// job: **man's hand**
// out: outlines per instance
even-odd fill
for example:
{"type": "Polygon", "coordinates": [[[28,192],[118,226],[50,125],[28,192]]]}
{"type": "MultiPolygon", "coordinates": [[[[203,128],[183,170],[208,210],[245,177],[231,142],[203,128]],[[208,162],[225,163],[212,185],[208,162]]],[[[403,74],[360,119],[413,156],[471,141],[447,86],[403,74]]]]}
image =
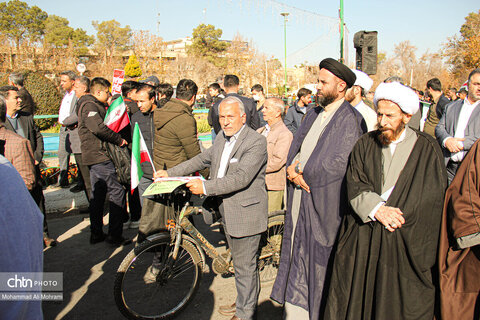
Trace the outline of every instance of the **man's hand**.
{"type": "Polygon", "coordinates": [[[160,170],[155,172],[154,173],[154,178],[167,178],[168,176],[168,174],[166,170],[160,170]]]}
{"type": "Polygon", "coordinates": [[[120,145],[120,147],[122,147],[128,145],[128,142],[124,139],[122,139],[122,141],[120,145]]]}
{"type": "Polygon", "coordinates": [[[306,183],[303,177],[303,172],[297,173],[295,168],[299,163],[298,159],[296,161],[287,168],[287,176],[291,182],[305,190],[305,191],[310,192],[310,188],[309,187],[306,183]]]}
{"type": "Polygon", "coordinates": [[[390,232],[394,232],[396,228],[400,228],[405,223],[405,219],[403,217],[403,212],[398,208],[382,205],[375,214],[375,219],[384,225],[386,229],[390,231],[390,232]]]}
{"type": "Polygon", "coordinates": [[[196,195],[200,195],[204,194],[203,185],[203,183],[201,179],[191,179],[186,185],[186,187],[188,187],[192,193],[196,195]]]}
{"type": "Polygon", "coordinates": [[[453,138],[448,138],[445,142],[445,146],[450,152],[454,153],[462,151],[464,149],[463,142],[466,139],[462,138],[457,138],[451,137],[453,138]]]}
{"type": "Polygon", "coordinates": [[[286,170],[287,174],[287,176],[289,179],[289,180],[293,182],[292,179],[298,175],[295,171],[295,169],[296,165],[300,162],[297,160],[289,166],[286,170]]]}

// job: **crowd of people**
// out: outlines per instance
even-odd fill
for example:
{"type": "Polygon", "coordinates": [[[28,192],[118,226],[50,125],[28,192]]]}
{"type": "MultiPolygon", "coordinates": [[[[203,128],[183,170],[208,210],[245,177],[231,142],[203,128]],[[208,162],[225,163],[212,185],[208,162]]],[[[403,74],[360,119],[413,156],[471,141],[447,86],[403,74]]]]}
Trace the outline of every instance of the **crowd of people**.
{"type": "MultiPolygon", "coordinates": [[[[266,97],[260,83],[251,88],[251,98],[239,94],[240,82],[236,75],[225,75],[220,83],[213,83],[207,87],[208,122],[212,128],[212,146],[206,150],[199,141],[193,110],[198,91],[195,81],[183,79],[174,87],[152,76],[140,82],[127,81],[122,84],[122,94],[111,96],[109,80],[97,77],[92,79],[66,71],[59,76],[65,94],[59,109],[60,138],[58,155],[60,168],[59,186],[66,187],[69,156],[73,154],[79,170],[79,182],[71,191],[84,191],[89,203],[91,245],[105,241],[113,246],[127,245],[133,241],[123,237],[123,228],[138,228],[137,244],[144,241],[147,236],[165,227],[174,214],[172,206],[142,194],[155,178],[200,174],[206,179],[192,179],[186,185],[192,193],[215,197],[228,245],[232,254],[237,294],[236,302],[220,307],[219,312],[234,319],[253,319],[255,315],[260,288],[257,261],[261,234],[267,230],[268,212],[286,209],[285,226],[278,274],[270,298],[283,304],[286,319],[476,319],[480,316],[480,281],[476,275],[480,267],[479,243],[480,225],[477,212],[480,208],[479,183],[480,162],[478,142],[480,135],[480,68],[470,72],[467,87],[444,94],[439,78],[429,79],[423,92],[407,87],[399,77],[389,77],[374,90],[374,97],[368,97],[374,81],[362,71],[351,69],[328,57],[319,64],[317,93],[305,88],[298,89],[296,101],[289,108],[281,98],[266,97]],[[125,150],[131,147],[133,130],[138,126],[153,161],[140,164],[143,173],[135,192],[131,193],[129,183],[119,178],[121,169],[111,153],[111,144],[125,150]],[[121,96],[126,106],[130,123],[117,133],[104,123],[108,107],[121,96]],[[108,233],[103,232],[104,204],[108,194],[109,208],[108,233]],[[421,100],[426,95],[430,101],[428,112],[424,114],[421,100]]],[[[9,161],[23,179],[25,187],[40,210],[34,209],[35,220],[43,215],[44,246],[56,245],[48,233],[39,167],[43,156],[43,138],[33,119],[34,102],[24,87],[22,74],[11,73],[8,85],[0,88],[0,130],[1,152],[0,175],[13,175],[9,161]]],[[[154,263],[143,277],[146,283],[154,282],[159,270],[154,263]]],[[[39,260],[29,246],[27,259],[39,260]]],[[[10,193],[18,184],[5,187],[10,193]]],[[[29,203],[25,214],[33,215],[29,203]]]]}

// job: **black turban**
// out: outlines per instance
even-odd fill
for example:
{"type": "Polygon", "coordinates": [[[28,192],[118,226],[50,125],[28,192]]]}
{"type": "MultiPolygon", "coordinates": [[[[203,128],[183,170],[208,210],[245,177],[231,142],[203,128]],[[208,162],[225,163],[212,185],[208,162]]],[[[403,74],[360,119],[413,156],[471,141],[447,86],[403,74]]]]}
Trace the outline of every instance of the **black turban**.
{"type": "Polygon", "coordinates": [[[320,62],[319,67],[321,69],[325,68],[337,77],[341,79],[346,82],[346,83],[349,88],[353,86],[356,80],[356,76],[352,70],[351,72],[351,69],[347,67],[343,64],[332,58],[326,58],[320,62]]]}

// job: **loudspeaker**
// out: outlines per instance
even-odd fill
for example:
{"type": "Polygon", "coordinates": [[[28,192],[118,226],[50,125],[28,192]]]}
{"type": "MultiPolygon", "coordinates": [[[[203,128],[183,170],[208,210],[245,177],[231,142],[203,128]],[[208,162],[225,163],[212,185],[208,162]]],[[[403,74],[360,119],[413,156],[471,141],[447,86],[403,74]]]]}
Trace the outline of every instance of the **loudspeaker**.
{"type": "Polygon", "coordinates": [[[359,31],[354,34],[354,38],[353,40],[356,51],[356,69],[364,72],[370,75],[376,74],[377,68],[377,31],[359,31]]]}

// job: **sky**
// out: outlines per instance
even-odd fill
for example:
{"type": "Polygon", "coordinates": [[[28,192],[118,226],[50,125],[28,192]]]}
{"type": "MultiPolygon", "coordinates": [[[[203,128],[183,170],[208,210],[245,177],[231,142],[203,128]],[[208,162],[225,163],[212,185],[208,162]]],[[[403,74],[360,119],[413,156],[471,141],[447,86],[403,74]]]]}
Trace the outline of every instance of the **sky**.
{"type": "MultiPolygon", "coordinates": [[[[36,5],[49,14],[59,15],[68,19],[72,27],[85,29],[90,36],[96,34],[91,21],[104,21],[114,19],[120,22],[122,26],[128,25],[134,30],[147,30],[162,37],[165,41],[191,36],[193,29],[202,23],[211,24],[223,31],[222,39],[231,40],[237,33],[253,44],[254,48],[270,57],[278,58],[283,64],[285,43],[284,34],[284,18],[279,13],[289,12],[286,30],[287,67],[304,63],[315,64],[327,57],[339,58],[339,37],[338,16],[340,0],[309,1],[305,0],[126,0],[84,0],[80,1],[40,0],[23,0],[30,5],[36,5]]],[[[344,14],[348,35],[347,45],[349,61],[353,63],[354,52],[353,37],[355,32],[363,30],[378,32],[378,51],[393,55],[395,45],[408,39],[417,49],[417,58],[426,52],[433,53],[438,52],[450,36],[457,35],[469,12],[478,12],[480,5],[479,0],[458,0],[454,2],[445,0],[404,0],[400,1],[382,0],[344,0],[344,14]]]]}

